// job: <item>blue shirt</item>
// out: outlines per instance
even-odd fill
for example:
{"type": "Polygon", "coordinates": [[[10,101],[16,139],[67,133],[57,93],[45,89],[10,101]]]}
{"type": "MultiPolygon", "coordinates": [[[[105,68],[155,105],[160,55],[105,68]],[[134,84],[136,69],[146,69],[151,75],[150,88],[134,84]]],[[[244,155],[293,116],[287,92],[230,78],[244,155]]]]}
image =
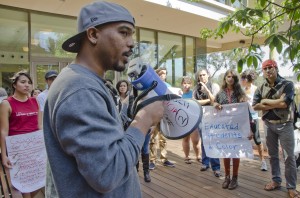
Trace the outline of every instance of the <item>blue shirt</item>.
{"type": "Polygon", "coordinates": [[[183,93],[182,98],[192,98],[193,91],[190,90],[189,92],[185,93],[183,93]]]}

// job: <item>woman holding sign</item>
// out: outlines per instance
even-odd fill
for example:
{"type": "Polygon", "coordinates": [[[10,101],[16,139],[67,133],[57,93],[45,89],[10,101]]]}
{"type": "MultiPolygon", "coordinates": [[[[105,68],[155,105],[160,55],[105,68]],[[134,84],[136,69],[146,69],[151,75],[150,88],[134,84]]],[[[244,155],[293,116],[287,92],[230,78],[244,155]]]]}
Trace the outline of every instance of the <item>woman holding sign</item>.
{"type": "MultiPolygon", "coordinates": [[[[247,97],[239,83],[239,80],[238,75],[235,70],[230,69],[229,68],[224,75],[223,81],[221,89],[216,96],[214,106],[217,110],[222,110],[222,105],[227,104],[244,102],[247,101],[247,97]]],[[[238,185],[238,171],[240,162],[240,158],[232,158],[233,164],[233,169],[232,178],[231,180],[230,173],[230,164],[231,158],[224,158],[225,178],[225,180],[222,185],[222,188],[231,190],[235,189],[238,185]]]]}
{"type": "MultiPolygon", "coordinates": [[[[1,148],[2,164],[7,168],[12,168],[13,164],[9,159],[7,155],[6,144],[5,140],[7,136],[11,136],[30,133],[39,130],[40,126],[40,118],[39,107],[35,97],[27,97],[30,93],[32,85],[32,80],[28,73],[24,71],[20,71],[12,77],[12,85],[13,95],[4,100],[1,104],[0,122],[1,130],[1,148]]],[[[22,193],[23,197],[27,198],[33,197],[35,193],[22,193]]]]}

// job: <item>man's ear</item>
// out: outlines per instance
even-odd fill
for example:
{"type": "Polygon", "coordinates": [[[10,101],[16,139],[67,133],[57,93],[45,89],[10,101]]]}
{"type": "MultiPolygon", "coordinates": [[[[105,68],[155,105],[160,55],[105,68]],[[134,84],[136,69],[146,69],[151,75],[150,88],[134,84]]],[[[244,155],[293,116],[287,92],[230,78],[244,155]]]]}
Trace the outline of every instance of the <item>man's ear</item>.
{"type": "Polygon", "coordinates": [[[97,28],[93,27],[89,28],[88,28],[86,32],[87,38],[90,42],[91,44],[95,45],[97,42],[99,34],[96,33],[98,32],[97,28]]]}

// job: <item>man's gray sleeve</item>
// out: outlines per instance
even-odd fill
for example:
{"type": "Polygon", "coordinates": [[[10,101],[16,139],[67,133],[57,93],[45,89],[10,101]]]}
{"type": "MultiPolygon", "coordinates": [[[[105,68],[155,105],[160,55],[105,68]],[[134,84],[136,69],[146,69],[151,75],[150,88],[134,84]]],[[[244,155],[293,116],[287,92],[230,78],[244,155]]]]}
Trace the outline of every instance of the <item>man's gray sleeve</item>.
{"type": "Polygon", "coordinates": [[[137,162],[139,154],[145,138],[144,134],[136,128],[130,126],[125,133],[115,108],[111,108],[111,102],[108,96],[95,90],[87,89],[83,89],[74,93],[63,101],[54,113],[55,118],[53,125],[55,129],[57,138],[63,150],[71,157],[75,158],[79,171],[89,184],[98,192],[107,192],[125,182],[132,173],[137,162]]]}

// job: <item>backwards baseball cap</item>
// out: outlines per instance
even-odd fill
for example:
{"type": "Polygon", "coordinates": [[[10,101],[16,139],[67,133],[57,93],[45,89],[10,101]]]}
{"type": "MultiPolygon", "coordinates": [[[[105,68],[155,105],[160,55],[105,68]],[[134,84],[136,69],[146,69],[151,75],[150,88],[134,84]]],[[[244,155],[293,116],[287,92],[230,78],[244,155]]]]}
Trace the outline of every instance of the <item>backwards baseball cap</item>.
{"type": "Polygon", "coordinates": [[[62,48],[66,51],[74,53],[80,52],[79,51],[84,34],[88,28],[97,26],[113,22],[120,22],[122,21],[131,23],[134,27],[135,21],[133,17],[127,9],[117,4],[101,1],[95,2],[86,6],[82,8],[78,17],[78,34],[68,39],[62,44],[62,48]]]}
{"type": "Polygon", "coordinates": [[[262,69],[263,69],[270,66],[273,67],[277,68],[277,65],[276,61],[269,59],[267,60],[262,63],[262,69]]]}
{"type": "Polygon", "coordinates": [[[57,77],[58,76],[58,72],[53,70],[48,70],[50,71],[47,71],[45,75],[45,79],[47,79],[51,77],[57,77]]]}

